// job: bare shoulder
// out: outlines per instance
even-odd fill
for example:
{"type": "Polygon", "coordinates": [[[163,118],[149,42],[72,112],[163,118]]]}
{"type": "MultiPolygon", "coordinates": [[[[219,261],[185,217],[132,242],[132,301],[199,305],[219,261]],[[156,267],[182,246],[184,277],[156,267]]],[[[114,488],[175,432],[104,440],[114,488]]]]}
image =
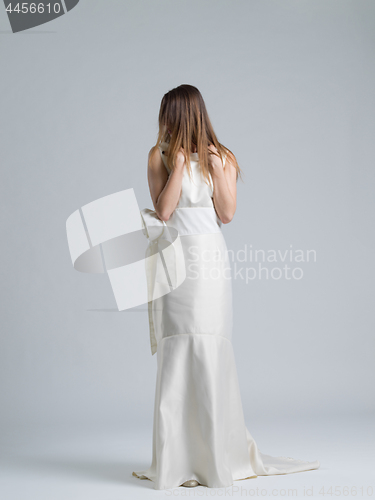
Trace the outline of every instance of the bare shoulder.
{"type": "Polygon", "coordinates": [[[224,172],[227,179],[228,180],[229,180],[234,184],[236,183],[238,178],[239,172],[239,166],[236,158],[233,152],[231,151],[227,148],[225,148],[225,153],[224,172]]]}
{"type": "Polygon", "coordinates": [[[160,151],[158,147],[159,146],[153,146],[150,150],[148,154],[148,165],[150,169],[155,170],[159,170],[163,165],[163,160],[162,160],[160,151]]]}
{"type": "Polygon", "coordinates": [[[235,156],[232,151],[231,151],[227,148],[225,148],[224,163],[224,172],[227,178],[232,178],[237,180],[238,174],[238,165],[237,160],[235,156]]]}
{"type": "Polygon", "coordinates": [[[230,165],[234,167],[236,167],[237,163],[237,160],[233,152],[226,148],[225,166],[230,165]]]}

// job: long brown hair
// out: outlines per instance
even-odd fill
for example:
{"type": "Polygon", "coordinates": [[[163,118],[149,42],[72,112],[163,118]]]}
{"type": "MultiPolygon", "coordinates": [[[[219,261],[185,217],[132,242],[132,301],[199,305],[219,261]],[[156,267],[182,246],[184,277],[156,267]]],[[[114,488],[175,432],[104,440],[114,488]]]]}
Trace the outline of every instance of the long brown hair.
{"type": "Polygon", "coordinates": [[[209,183],[209,166],[208,162],[209,154],[216,154],[209,151],[209,146],[214,145],[222,162],[225,157],[229,157],[237,172],[237,179],[242,172],[233,153],[218,141],[209,118],[203,98],[199,90],[191,85],[183,84],[166,93],[162,99],[159,114],[159,128],[157,142],[154,148],[164,142],[169,143],[167,161],[169,168],[173,170],[178,151],[183,148],[188,172],[191,176],[190,153],[194,144],[197,150],[201,171],[206,182],[209,183]]]}

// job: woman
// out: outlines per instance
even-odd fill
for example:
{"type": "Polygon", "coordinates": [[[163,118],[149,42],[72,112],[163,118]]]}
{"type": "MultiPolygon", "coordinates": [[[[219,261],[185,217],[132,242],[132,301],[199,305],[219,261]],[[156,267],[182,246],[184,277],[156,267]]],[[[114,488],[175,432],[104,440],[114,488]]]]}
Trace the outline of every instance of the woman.
{"type": "MultiPolygon", "coordinates": [[[[132,473],[137,477],[154,481],[154,489],[166,489],[181,486],[229,487],[235,480],[255,478],[259,475],[285,474],[319,468],[319,461],[308,462],[287,457],[272,457],[261,453],[245,425],[232,343],[232,297],[230,265],[221,226],[232,220],[236,210],[236,184],[240,171],[236,158],[230,150],[219,143],[209,119],[203,98],[196,86],[182,85],[163,95],[159,114],[159,133],[156,145],[150,150],[148,162],[148,178],[151,196],[155,210],[152,216],[168,229],[177,231],[183,251],[186,278],[179,287],[149,302],[151,346],[153,353],[157,352],[157,375],[154,414],[152,463],[149,469],[132,473]]],[[[149,213],[143,222],[146,230],[151,217],[149,213]]]]}

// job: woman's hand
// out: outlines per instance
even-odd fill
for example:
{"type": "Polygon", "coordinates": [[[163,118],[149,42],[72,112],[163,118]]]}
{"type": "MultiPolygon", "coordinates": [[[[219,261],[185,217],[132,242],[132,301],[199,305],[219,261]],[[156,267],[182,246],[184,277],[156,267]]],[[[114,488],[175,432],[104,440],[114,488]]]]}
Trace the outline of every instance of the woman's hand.
{"type": "MultiPolygon", "coordinates": [[[[186,164],[186,161],[183,148],[179,148],[181,149],[177,152],[175,164],[175,168],[178,170],[180,170],[184,168],[186,164]]],[[[163,155],[168,156],[168,152],[166,150],[163,155]]]]}
{"type": "Polygon", "coordinates": [[[208,164],[211,175],[217,175],[218,172],[222,174],[223,166],[221,159],[215,146],[211,145],[209,147],[208,164]]]}
{"type": "Polygon", "coordinates": [[[180,149],[177,153],[175,165],[176,169],[184,169],[184,168],[186,164],[186,159],[184,154],[184,150],[185,149],[181,148],[180,149]]]}

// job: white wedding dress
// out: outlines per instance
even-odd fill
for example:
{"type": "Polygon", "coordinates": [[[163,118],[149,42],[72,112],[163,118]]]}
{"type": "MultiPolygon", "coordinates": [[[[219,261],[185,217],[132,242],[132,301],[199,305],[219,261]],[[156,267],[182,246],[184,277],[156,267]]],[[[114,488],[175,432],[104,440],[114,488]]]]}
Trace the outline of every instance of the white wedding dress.
{"type": "MultiPolygon", "coordinates": [[[[179,487],[186,480],[195,479],[202,485],[213,488],[232,486],[232,481],[260,476],[293,473],[319,468],[319,461],[310,462],[286,457],[273,457],[260,452],[245,423],[232,343],[232,295],[230,265],[225,241],[221,229],[221,222],[216,213],[213,202],[213,184],[207,185],[201,177],[197,152],[191,155],[192,180],[185,169],[179,203],[166,225],[178,231],[185,259],[186,279],[172,292],[149,302],[150,333],[152,354],[157,353],[157,373],[154,412],[152,464],[147,470],[132,472],[139,478],[152,480],[157,490],[179,487]]],[[[168,143],[162,143],[159,147],[166,169],[170,172],[163,151],[167,151],[168,143]]],[[[154,211],[151,217],[157,217],[154,211]]]]}

